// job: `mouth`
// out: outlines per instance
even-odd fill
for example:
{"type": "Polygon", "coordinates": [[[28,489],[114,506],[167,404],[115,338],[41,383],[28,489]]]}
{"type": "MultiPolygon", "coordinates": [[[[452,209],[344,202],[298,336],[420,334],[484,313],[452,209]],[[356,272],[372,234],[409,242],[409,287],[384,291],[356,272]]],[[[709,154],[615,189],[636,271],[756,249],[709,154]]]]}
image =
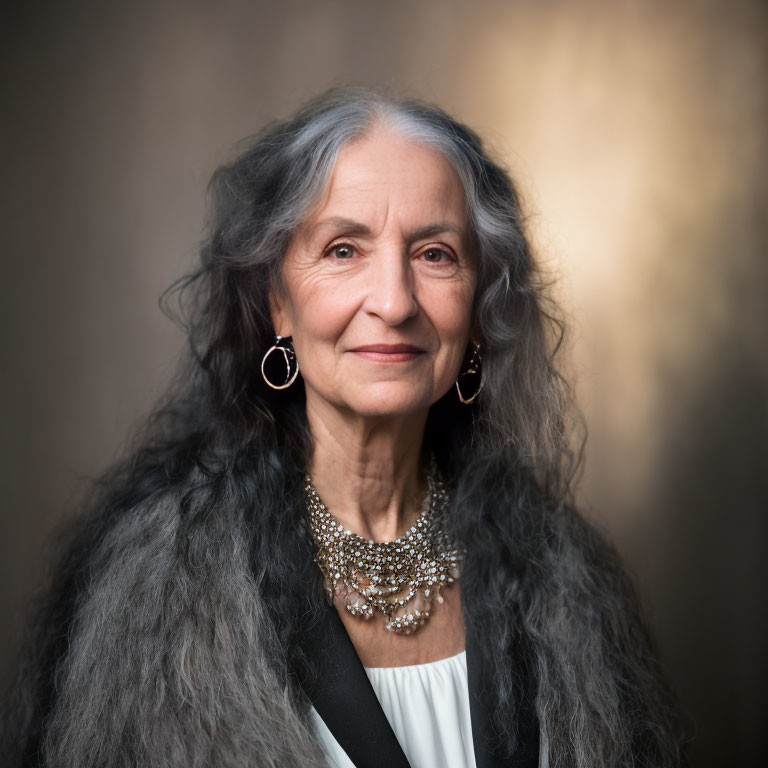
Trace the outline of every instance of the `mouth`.
{"type": "Polygon", "coordinates": [[[406,344],[373,344],[371,345],[363,345],[355,348],[349,351],[355,354],[366,359],[379,362],[407,362],[416,359],[425,354],[425,350],[414,345],[406,344]]]}

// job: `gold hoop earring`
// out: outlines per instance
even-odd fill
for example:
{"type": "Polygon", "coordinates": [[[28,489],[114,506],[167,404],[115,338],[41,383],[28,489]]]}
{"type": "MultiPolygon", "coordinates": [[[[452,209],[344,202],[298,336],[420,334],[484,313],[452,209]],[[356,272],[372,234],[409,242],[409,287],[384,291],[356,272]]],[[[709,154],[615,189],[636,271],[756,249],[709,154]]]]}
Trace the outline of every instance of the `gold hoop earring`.
{"type": "Polygon", "coordinates": [[[481,392],[484,383],[481,363],[482,359],[480,352],[480,345],[474,341],[472,344],[472,353],[467,368],[458,374],[455,384],[459,400],[464,404],[471,404],[481,392]],[[461,385],[461,381],[463,377],[473,377],[479,375],[479,380],[475,391],[471,396],[466,397],[462,394],[461,385]]]}
{"type": "Polygon", "coordinates": [[[286,389],[292,385],[298,376],[299,368],[292,342],[289,338],[285,339],[277,334],[275,342],[266,352],[262,360],[261,367],[261,371],[263,378],[267,385],[273,389],[278,390],[286,389]],[[275,384],[270,381],[265,371],[265,367],[270,354],[277,351],[281,353],[286,367],[286,374],[285,381],[280,384],[275,384]],[[295,370],[291,370],[295,364],[295,370]]]}

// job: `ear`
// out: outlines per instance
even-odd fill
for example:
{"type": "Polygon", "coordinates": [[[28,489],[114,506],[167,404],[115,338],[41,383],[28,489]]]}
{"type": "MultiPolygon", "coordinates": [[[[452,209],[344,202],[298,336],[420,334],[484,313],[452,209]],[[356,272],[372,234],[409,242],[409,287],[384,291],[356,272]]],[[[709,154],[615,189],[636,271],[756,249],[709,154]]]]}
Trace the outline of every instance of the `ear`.
{"type": "Polygon", "coordinates": [[[276,334],[284,338],[292,336],[292,327],[286,305],[286,299],[280,289],[273,286],[270,290],[269,295],[269,306],[273,327],[276,334]]]}

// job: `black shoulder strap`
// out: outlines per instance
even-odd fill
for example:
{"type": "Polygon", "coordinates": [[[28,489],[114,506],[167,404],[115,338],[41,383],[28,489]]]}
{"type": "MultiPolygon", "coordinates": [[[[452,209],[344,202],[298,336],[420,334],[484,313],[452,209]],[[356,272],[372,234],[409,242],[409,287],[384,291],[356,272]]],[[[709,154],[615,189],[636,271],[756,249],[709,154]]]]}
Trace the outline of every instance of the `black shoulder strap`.
{"type": "Polygon", "coordinates": [[[302,679],[302,686],[318,713],[357,768],[410,768],[408,761],[382,709],[349,636],[335,608],[325,602],[321,622],[307,629],[308,639],[316,659],[317,674],[313,683],[302,679]]]}
{"type": "Polygon", "coordinates": [[[471,624],[467,623],[466,636],[466,650],[470,711],[475,756],[476,768],[537,768],[539,763],[539,725],[533,702],[534,688],[533,681],[525,674],[524,665],[518,661],[524,696],[518,722],[518,744],[513,755],[507,756],[493,725],[491,708],[494,697],[490,693],[494,673],[478,644],[471,624]]]}

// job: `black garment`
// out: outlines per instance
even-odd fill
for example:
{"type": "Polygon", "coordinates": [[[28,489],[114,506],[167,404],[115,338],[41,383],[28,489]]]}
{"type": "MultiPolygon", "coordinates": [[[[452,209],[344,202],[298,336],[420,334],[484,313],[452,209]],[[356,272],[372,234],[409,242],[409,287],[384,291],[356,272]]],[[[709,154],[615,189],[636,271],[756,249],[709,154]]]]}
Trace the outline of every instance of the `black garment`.
{"type": "MultiPolygon", "coordinates": [[[[306,692],[317,711],[357,768],[409,768],[409,764],[384,713],[346,630],[335,608],[328,604],[321,623],[312,630],[312,646],[316,655],[319,674],[313,686],[302,682],[306,692]]],[[[539,759],[539,725],[530,699],[531,685],[524,685],[528,695],[521,710],[518,747],[512,757],[506,757],[496,739],[488,706],[489,697],[482,695],[489,686],[490,673],[468,624],[466,642],[466,649],[470,710],[474,750],[477,768],[537,768],[539,759]]]]}

